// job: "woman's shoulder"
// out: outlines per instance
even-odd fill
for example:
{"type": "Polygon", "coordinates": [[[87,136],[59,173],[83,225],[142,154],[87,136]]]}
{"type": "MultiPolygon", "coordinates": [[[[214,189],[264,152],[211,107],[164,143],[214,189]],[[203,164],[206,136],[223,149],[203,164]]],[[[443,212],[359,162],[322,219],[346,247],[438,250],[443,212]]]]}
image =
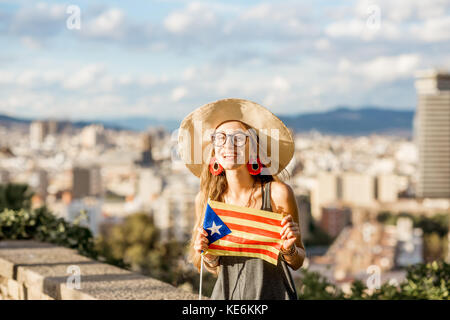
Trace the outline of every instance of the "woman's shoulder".
{"type": "Polygon", "coordinates": [[[272,181],[271,184],[271,194],[272,200],[276,203],[283,202],[287,201],[293,197],[294,197],[294,193],[292,187],[286,183],[281,181],[272,181]]]}
{"type": "Polygon", "coordinates": [[[298,210],[296,198],[293,190],[291,186],[281,181],[274,181],[270,184],[272,184],[271,196],[272,200],[272,207],[275,212],[286,212],[292,214],[294,218],[294,221],[298,222],[298,210]]]}

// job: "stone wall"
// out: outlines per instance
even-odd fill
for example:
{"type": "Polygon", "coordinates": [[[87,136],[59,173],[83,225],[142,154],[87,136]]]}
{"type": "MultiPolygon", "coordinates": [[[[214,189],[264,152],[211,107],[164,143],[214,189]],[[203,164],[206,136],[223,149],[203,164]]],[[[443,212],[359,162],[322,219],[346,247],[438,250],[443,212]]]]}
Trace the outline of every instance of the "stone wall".
{"type": "Polygon", "coordinates": [[[79,300],[94,299],[109,300],[118,299],[159,300],[163,299],[178,300],[185,300],[198,299],[198,295],[190,293],[158,280],[90,259],[78,254],[75,250],[37,241],[23,240],[2,240],[0,244],[0,299],[29,300],[79,300]]]}

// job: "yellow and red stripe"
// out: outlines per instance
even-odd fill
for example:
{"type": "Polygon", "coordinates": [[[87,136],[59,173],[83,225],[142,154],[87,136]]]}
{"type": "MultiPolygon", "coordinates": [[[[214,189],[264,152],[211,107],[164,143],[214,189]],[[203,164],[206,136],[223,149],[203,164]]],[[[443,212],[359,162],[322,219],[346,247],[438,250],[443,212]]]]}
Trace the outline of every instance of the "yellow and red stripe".
{"type": "Polygon", "coordinates": [[[276,265],[278,261],[278,257],[282,242],[280,232],[282,228],[281,226],[282,214],[263,210],[238,206],[211,200],[207,200],[210,206],[232,232],[211,244],[205,253],[209,253],[222,256],[242,256],[259,258],[276,265]]]}

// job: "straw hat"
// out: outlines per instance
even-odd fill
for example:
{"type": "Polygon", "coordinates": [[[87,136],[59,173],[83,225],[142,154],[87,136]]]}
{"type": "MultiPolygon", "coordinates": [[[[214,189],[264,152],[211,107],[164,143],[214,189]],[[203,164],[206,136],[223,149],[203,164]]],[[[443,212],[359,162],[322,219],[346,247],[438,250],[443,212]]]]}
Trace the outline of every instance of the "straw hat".
{"type": "Polygon", "coordinates": [[[196,109],[185,117],[180,126],[178,134],[178,150],[181,158],[189,170],[198,177],[200,176],[203,164],[208,163],[212,148],[211,135],[220,124],[226,121],[233,120],[237,120],[245,123],[255,130],[259,138],[259,142],[265,152],[259,154],[262,163],[265,164],[272,175],[277,175],[286,167],[292,158],[294,153],[294,141],[291,132],[283,123],[283,122],[267,109],[256,103],[248,100],[232,98],[228,98],[206,104],[196,109]],[[272,145],[275,146],[272,153],[272,145]],[[278,141],[278,149],[276,146],[278,141]]]}

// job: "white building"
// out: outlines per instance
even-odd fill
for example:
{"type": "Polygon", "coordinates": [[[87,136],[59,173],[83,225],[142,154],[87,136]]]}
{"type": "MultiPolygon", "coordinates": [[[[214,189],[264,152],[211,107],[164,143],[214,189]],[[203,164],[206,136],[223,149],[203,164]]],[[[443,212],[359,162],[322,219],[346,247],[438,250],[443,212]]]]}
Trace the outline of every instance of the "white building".
{"type": "Polygon", "coordinates": [[[62,215],[71,223],[78,222],[82,226],[89,228],[95,237],[99,231],[98,227],[101,222],[102,218],[102,211],[103,199],[99,198],[91,197],[86,197],[79,199],[74,199],[66,206],[65,211],[62,215]],[[83,218],[82,210],[86,215],[86,219],[83,218]]]}
{"type": "Polygon", "coordinates": [[[413,223],[411,218],[398,218],[396,227],[397,231],[397,240],[396,265],[400,267],[405,267],[410,265],[419,263],[423,263],[423,239],[422,237],[423,233],[422,229],[418,228],[413,228],[413,223]]]}
{"type": "Polygon", "coordinates": [[[44,199],[46,198],[48,191],[47,193],[48,183],[48,175],[45,169],[37,169],[37,170],[33,172],[30,178],[29,184],[34,190],[34,191],[44,199]]]}
{"type": "Polygon", "coordinates": [[[199,188],[189,181],[185,175],[172,175],[166,180],[167,184],[162,193],[156,200],[152,202],[152,209],[155,225],[162,231],[162,240],[167,240],[174,239],[182,242],[189,240],[195,221],[195,197],[199,188]]]}
{"type": "Polygon", "coordinates": [[[48,132],[47,123],[42,121],[33,121],[30,125],[30,144],[31,148],[36,149],[40,148],[45,139],[46,136],[48,132]]]}
{"type": "Polygon", "coordinates": [[[81,145],[86,148],[94,148],[97,146],[105,143],[106,139],[105,140],[104,127],[101,125],[91,125],[84,127],[81,133],[81,145]]]}

